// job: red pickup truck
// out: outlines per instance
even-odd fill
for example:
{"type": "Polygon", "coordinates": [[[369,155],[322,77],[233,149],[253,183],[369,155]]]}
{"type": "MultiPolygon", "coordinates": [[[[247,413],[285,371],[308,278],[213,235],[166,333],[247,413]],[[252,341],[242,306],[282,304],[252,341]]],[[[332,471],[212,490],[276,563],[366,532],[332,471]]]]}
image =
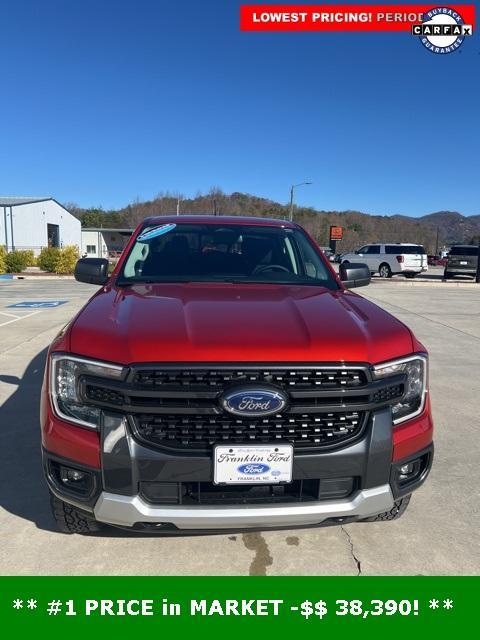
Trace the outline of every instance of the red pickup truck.
{"type": "Polygon", "coordinates": [[[106,523],[131,530],[163,533],[287,528],[362,521],[393,520],[405,511],[412,493],[427,477],[433,460],[432,423],[428,390],[428,357],[425,348],[403,323],[349,289],[370,283],[370,270],[362,264],[341,265],[338,277],[316,244],[297,223],[248,217],[182,216],[148,218],[137,228],[111,276],[106,259],[80,259],[75,278],[101,287],[56,338],[49,349],[41,403],[42,452],[54,516],[62,532],[94,532],[106,523]]]}

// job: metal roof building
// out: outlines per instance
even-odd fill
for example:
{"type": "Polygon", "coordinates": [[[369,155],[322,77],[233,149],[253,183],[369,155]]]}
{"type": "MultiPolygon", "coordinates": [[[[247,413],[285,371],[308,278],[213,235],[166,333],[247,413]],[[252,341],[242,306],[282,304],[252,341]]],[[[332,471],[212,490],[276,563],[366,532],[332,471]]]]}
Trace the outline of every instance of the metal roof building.
{"type": "Polygon", "coordinates": [[[81,222],[63,206],[52,197],[46,197],[0,196],[0,244],[6,247],[8,251],[17,250],[32,249],[37,255],[42,248],[50,246],[59,247],[74,245],[80,250],[81,244],[81,222]]]}

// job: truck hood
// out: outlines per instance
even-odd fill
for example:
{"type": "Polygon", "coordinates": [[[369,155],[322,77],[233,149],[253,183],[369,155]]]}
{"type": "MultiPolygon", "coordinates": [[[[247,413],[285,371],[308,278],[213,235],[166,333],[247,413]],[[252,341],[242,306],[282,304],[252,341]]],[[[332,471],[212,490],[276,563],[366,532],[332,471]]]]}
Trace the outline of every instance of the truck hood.
{"type": "Polygon", "coordinates": [[[72,353],[122,364],[145,362],[317,362],[341,361],[376,363],[413,352],[412,334],[402,323],[368,300],[348,291],[333,291],[319,287],[252,284],[248,285],[188,283],[184,284],[144,284],[126,288],[105,287],[90,300],[70,327],[70,349],[72,353]]]}

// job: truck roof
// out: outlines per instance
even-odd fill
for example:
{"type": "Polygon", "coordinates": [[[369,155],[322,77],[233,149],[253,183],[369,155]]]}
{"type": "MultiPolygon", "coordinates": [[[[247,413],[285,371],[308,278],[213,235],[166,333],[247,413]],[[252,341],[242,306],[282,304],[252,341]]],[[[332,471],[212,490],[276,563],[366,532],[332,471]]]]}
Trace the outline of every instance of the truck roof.
{"type": "Polygon", "coordinates": [[[183,214],[179,216],[174,215],[168,216],[157,216],[147,217],[144,221],[145,224],[180,223],[193,224],[233,224],[244,225],[242,224],[286,228],[294,228],[298,226],[294,223],[286,220],[249,216],[225,216],[203,215],[187,215],[183,214]]]}

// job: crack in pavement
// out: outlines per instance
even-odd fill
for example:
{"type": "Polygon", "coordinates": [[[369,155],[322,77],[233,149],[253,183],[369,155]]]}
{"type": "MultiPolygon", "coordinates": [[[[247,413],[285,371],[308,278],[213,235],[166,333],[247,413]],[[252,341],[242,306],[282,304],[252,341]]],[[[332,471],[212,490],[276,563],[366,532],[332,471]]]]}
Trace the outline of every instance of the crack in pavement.
{"type": "Polygon", "coordinates": [[[355,563],[357,568],[357,576],[358,576],[362,575],[361,562],[356,556],[353,541],[349,533],[343,526],[340,527],[347,539],[350,549],[351,556],[355,563]]]}
{"type": "Polygon", "coordinates": [[[267,567],[273,565],[273,559],[270,553],[269,548],[265,539],[261,533],[248,533],[242,535],[242,541],[247,549],[255,552],[255,555],[250,565],[249,572],[249,576],[267,576],[267,567]]]}

